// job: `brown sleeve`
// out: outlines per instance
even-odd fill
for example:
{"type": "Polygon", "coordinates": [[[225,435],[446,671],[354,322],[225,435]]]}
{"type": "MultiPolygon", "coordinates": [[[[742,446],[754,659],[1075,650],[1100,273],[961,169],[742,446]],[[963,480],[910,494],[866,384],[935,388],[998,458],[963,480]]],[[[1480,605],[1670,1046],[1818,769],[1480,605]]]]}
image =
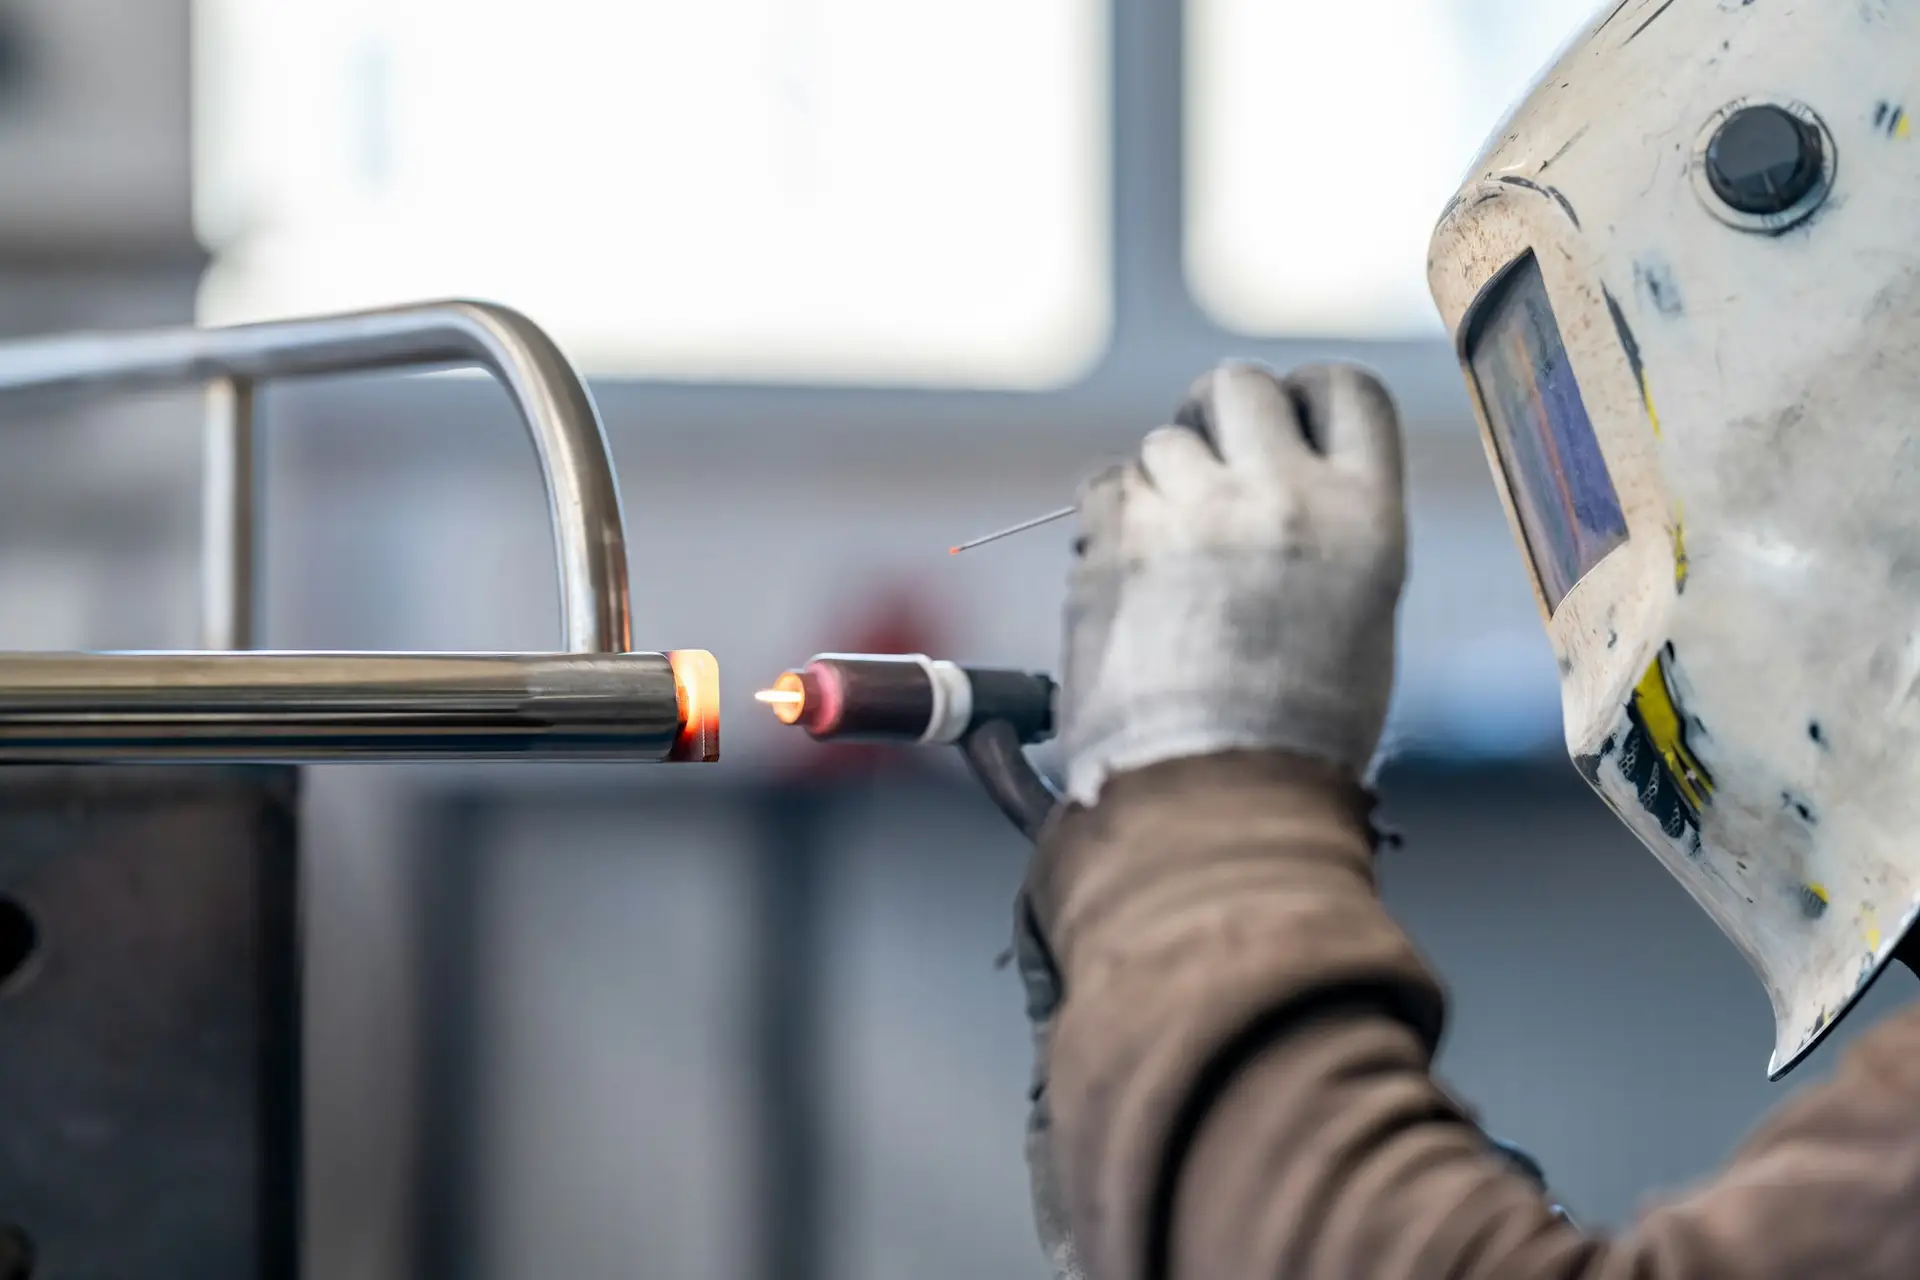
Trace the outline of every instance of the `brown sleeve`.
{"type": "Polygon", "coordinates": [[[1428,1073],[1445,1011],[1441,989],[1376,899],[1365,793],[1308,761],[1242,752],[1160,765],[1112,780],[1096,809],[1066,811],[1043,840],[1028,891],[1065,983],[1051,1042],[1049,1096],[1068,1217],[1091,1280],[1410,1280],[1414,1277],[1502,1280],[1802,1280],[1811,1276],[1909,1280],[1920,1275],[1920,1017],[1911,1011],[1878,1028],[1848,1054],[1835,1077],[1778,1112],[1713,1184],[1644,1218],[1625,1236],[1591,1237],[1555,1217],[1537,1189],[1490,1151],[1475,1125],[1428,1073]]]}

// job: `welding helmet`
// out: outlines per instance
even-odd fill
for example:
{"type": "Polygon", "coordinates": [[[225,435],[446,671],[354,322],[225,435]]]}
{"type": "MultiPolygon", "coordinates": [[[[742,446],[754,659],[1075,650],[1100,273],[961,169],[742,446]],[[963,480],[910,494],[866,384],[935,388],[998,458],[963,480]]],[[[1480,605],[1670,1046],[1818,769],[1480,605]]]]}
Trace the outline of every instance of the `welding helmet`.
{"type": "Polygon", "coordinates": [[[1567,745],[1581,771],[1745,955],[1766,988],[1777,1024],[1769,1075],[1780,1077],[1811,1050],[1888,962],[1920,905],[1920,229],[1920,140],[1909,121],[1920,108],[1920,6],[1883,2],[1791,6],[1740,0],[1608,0],[1501,126],[1440,218],[1429,256],[1429,284],[1464,367],[1496,483],[1528,562],[1559,666],[1567,745]]]}

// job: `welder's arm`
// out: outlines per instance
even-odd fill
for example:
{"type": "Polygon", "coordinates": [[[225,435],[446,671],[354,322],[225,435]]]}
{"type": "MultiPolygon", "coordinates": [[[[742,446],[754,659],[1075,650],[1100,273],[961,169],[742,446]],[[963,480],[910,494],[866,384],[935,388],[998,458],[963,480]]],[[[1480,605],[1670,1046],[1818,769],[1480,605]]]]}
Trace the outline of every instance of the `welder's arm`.
{"type": "Polygon", "coordinates": [[[1780,1113],[1718,1182],[1607,1242],[1557,1219],[1538,1187],[1491,1151],[1476,1125],[1429,1075],[1445,1007],[1440,989],[1375,896],[1366,770],[1384,716],[1403,551],[1397,427],[1384,393],[1364,374],[1321,370],[1280,382],[1257,370],[1225,369],[1204,382],[1186,414],[1196,428],[1156,431],[1138,461],[1098,478],[1082,496],[1083,538],[1070,594],[1061,727],[1073,800],[1042,840],[1022,903],[1029,966],[1051,971],[1042,1074],[1050,1123],[1035,1173],[1056,1253],[1094,1280],[1408,1280],[1672,1280],[1920,1276],[1920,1014],[1895,1020],[1854,1051],[1837,1078],[1780,1113]]]}
{"type": "Polygon", "coordinates": [[[1878,1028],[1844,1058],[1837,1076],[1779,1111],[1716,1182],[1651,1214],[1615,1240],[1587,1236],[1555,1216],[1537,1188],[1489,1152],[1476,1126],[1428,1074],[1444,1006],[1438,986],[1376,901],[1365,802],[1358,788],[1313,762],[1266,752],[1159,763],[1110,780],[1097,808],[1066,813],[1046,841],[1030,890],[1065,981],[1051,1046],[1052,1139],[1061,1195],[1086,1274],[1096,1280],[1414,1280],[1782,1280],[1818,1276],[1895,1280],[1920,1272],[1920,1011],[1910,1010],[1878,1028]]]}

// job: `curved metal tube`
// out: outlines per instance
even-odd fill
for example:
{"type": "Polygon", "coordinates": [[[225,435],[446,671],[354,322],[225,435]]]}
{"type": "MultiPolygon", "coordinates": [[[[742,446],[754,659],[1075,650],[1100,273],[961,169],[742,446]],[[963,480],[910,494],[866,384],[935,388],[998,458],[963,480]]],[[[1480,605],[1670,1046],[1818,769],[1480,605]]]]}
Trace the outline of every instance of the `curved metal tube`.
{"type": "Polygon", "coordinates": [[[558,347],[536,324],[509,308],[484,302],[453,300],[336,315],[215,328],[186,327],[126,333],[83,333],[0,344],[0,394],[33,390],[134,389],[226,380],[243,384],[282,378],[401,368],[477,364],[505,384],[534,442],[546,483],[560,575],[565,649],[574,653],[623,653],[631,648],[630,603],[622,510],[604,433],[588,389],[558,347]]]}

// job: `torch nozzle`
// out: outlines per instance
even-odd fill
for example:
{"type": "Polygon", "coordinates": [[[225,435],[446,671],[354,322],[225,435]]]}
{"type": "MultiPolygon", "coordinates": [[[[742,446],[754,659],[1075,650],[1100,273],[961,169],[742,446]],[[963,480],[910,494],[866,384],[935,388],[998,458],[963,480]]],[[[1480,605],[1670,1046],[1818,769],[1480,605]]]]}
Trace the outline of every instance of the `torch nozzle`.
{"type": "Polygon", "coordinates": [[[799,672],[789,671],[778,677],[771,687],[756,692],[755,699],[770,707],[778,720],[789,725],[797,723],[805,712],[807,700],[805,684],[799,672]]]}

